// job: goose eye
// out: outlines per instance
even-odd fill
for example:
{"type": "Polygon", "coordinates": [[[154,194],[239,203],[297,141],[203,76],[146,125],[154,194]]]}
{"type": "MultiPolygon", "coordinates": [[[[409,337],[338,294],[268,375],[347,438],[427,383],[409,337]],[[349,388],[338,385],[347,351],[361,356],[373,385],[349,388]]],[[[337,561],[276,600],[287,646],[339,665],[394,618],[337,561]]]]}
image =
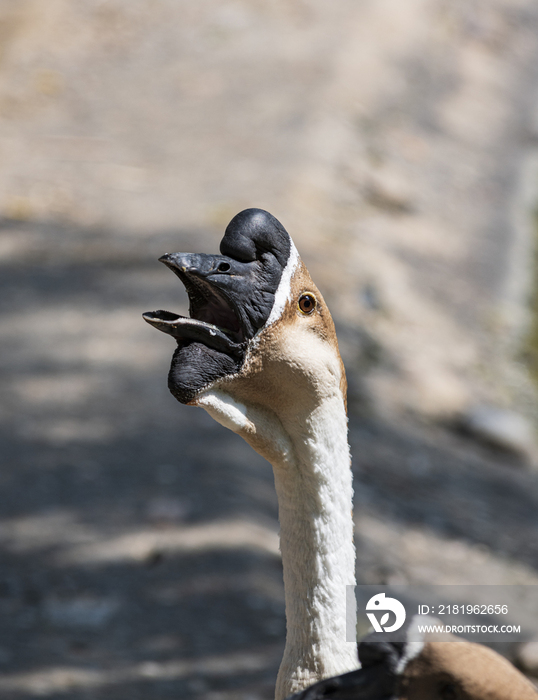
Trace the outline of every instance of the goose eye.
{"type": "Polygon", "coordinates": [[[443,683],[438,689],[439,698],[442,700],[458,700],[460,695],[456,686],[452,683],[448,682],[449,683],[443,683]]]}
{"type": "Polygon", "coordinates": [[[301,312],[305,314],[311,314],[314,309],[316,305],[316,301],[315,297],[310,294],[304,294],[299,298],[298,305],[301,312]]]}

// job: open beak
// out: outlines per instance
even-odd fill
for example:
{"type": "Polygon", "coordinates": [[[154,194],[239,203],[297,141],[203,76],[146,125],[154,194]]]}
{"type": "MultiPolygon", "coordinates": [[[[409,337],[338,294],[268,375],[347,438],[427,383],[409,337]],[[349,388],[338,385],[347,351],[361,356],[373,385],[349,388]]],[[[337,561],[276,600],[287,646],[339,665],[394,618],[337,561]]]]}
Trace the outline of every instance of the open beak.
{"type": "Polygon", "coordinates": [[[233,260],[227,260],[225,256],[218,256],[183,253],[163,255],[159,260],[169,267],[183,282],[189,297],[189,306],[190,318],[165,310],[160,310],[143,313],[144,320],[154,327],[172,336],[182,343],[199,342],[215,350],[239,357],[244,351],[245,333],[233,303],[219,286],[219,282],[232,268],[233,260]]]}

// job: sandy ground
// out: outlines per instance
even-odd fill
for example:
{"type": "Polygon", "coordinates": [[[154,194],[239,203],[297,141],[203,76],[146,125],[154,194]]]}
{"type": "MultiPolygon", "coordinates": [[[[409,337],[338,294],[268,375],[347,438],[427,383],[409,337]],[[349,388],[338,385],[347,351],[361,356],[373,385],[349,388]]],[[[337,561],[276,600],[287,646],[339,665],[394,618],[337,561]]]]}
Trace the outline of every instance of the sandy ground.
{"type": "Polygon", "coordinates": [[[141,312],[156,308],[185,309],[185,297],[174,277],[155,261],[170,250],[215,251],[228,219],[246,205],[266,207],[285,223],[334,312],[350,379],[350,431],[355,479],[359,582],[538,583],[538,474],[531,464],[473,441],[453,430],[454,419],[479,402],[514,409],[535,421],[535,395],[520,353],[530,284],[532,240],[529,214],[536,202],[533,176],[537,138],[538,9],[531,0],[461,3],[430,0],[360,2],[228,2],[4,0],[0,3],[0,232],[2,369],[0,419],[1,456],[0,695],[7,700],[58,699],[271,698],[285,631],[276,501],[270,466],[201,411],[180,406],[168,393],[165,380],[174,343],[142,323],[141,312]]]}

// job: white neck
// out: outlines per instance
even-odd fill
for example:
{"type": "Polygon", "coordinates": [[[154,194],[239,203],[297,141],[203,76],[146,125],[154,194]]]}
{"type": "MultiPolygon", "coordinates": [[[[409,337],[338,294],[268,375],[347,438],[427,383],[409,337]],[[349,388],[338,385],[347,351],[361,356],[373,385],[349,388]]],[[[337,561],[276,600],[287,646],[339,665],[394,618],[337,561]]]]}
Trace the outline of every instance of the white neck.
{"type": "Polygon", "coordinates": [[[198,402],[219,422],[239,433],[272,462],[279,505],[280,535],[284,575],[287,627],[286,646],[277,681],[276,700],[280,700],[318,680],[358,668],[357,648],[355,643],[346,642],[346,585],[355,585],[355,552],[353,542],[352,499],[352,480],[347,433],[347,420],[342,393],[330,392],[313,410],[280,415],[278,420],[263,409],[237,403],[222,391],[210,391],[198,402]]]}
{"type": "Polygon", "coordinates": [[[276,699],[280,700],[318,680],[358,668],[357,645],[346,641],[346,585],[355,585],[355,552],[353,542],[352,499],[352,480],[347,433],[347,420],[341,396],[334,395],[327,399],[310,414],[295,417],[293,426],[283,425],[293,445],[294,460],[273,464],[279,506],[280,538],[284,575],[287,627],[286,647],[277,682],[276,699]]]}

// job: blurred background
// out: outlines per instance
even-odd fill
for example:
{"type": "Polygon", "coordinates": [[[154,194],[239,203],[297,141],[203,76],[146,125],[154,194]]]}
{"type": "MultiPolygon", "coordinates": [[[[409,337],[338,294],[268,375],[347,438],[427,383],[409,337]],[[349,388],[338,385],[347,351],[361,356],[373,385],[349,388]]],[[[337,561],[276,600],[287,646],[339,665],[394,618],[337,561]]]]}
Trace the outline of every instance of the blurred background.
{"type": "MultiPolygon", "coordinates": [[[[229,218],[247,206],[266,208],[286,226],[334,314],[349,378],[350,429],[353,457],[359,583],[538,583],[538,461],[535,447],[538,313],[534,262],[538,195],[538,6],[534,0],[273,0],[0,0],[0,318],[1,330],[0,695],[7,700],[270,699],[284,643],[285,625],[276,503],[271,468],[236,436],[217,425],[202,411],[177,404],[165,385],[174,343],[142,322],[141,312],[161,308],[186,313],[186,297],[178,281],[156,259],[170,251],[216,252],[229,218]]],[[[538,678],[537,644],[503,650],[538,678]]]]}

